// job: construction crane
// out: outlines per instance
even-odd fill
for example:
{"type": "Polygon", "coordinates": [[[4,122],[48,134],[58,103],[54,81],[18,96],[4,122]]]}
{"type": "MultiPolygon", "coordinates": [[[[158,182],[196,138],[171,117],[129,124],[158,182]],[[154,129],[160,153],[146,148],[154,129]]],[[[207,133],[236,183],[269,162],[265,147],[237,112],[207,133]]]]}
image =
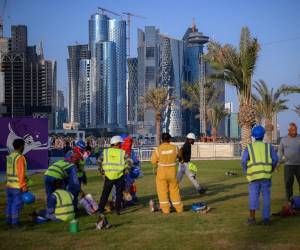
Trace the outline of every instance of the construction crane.
{"type": "Polygon", "coordinates": [[[145,19],[147,18],[139,15],[138,15],[128,12],[122,12],[122,14],[127,15],[127,29],[128,29],[127,33],[128,33],[127,37],[127,41],[128,55],[127,54],[128,58],[129,58],[131,54],[130,53],[130,31],[131,19],[132,15],[134,17],[143,18],[141,19],[145,19]]]}
{"type": "Polygon", "coordinates": [[[4,0],[1,13],[0,14],[0,37],[3,37],[3,23],[5,11],[7,3],[7,0],[4,0]]]}
{"type": "Polygon", "coordinates": [[[105,12],[110,13],[116,16],[120,16],[121,18],[121,15],[117,13],[107,9],[100,7],[98,7],[99,11],[100,9],[102,13],[103,14],[107,13],[105,12]]]}

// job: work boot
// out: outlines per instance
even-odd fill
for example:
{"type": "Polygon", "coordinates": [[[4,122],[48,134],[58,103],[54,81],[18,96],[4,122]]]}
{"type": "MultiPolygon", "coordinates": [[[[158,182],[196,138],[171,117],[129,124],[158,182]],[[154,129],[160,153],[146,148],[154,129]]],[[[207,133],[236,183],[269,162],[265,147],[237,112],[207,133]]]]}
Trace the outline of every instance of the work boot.
{"type": "Polygon", "coordinates": [[[249,217],[247,221],[247,223],[249,226],[254,225],[256,224],[256,220],[255,217],[249,217]]]}
{"type": "Polygon", "coordinates": [[[263,219],[261,223],[262,225],[266,226],[270,226],[271,224],[271,223],[270,219],[263,219]]]}
{"type": "Polygon", "coordinates": [[[207,190],[206,188],[200,188],[198,191],[200,195],[203,194],[204,194],[208,191],[207,190]]]}
{"type": "Polygon", "coordinates": [[[108,223],[108,221],[106,217],[100,217],[99,221],[96,223],[96,230],[99,230],[108,229],[112,227],[112,225],[108,223]]]}

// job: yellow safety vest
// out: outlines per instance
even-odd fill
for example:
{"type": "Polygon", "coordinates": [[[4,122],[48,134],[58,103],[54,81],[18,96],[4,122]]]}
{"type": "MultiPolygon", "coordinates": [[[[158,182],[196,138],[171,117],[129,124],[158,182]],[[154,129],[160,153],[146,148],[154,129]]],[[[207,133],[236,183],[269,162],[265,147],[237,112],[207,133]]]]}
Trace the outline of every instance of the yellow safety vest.
{"type": "Polygon", "coordinates": [[[59,179],[63,179],[68,177],[68,174],[66,172],[67,169],[73,166],[74,166],[74,164],[66,162],[63,160],[59,160],[53,164],[46,170],[45,175],[53,177],[59,179]]]}
{"type": "MultiPolygon", "coordinates": [[[[20,186],[17,169],[17,161],[22,155],[15,151],[8,155],[7,158],[7,162],[6,166],[7,166],[6,172],[7,178],[7,185],[8,187],[20,189],[20,186]]],[[[27,165],[25,160],[25,174],[26,176],[27,165]]]]}
{"type": "Polygon", "coordinates": [[[56,201],[55,214],[56,218],[62,220],[62,221],[66,221],[73,220],[75,217],[73,202],[73,197],[71,193],[65,190],[59,189],[52,194],[56,197],[56,201]]]}
{"type": "Polygon", "coordinates": [[[85,162],[84,160],[80,160],[79,163],[79,165],[77,169],[77,177],[79,178],[83,177],[84,172],[85,162]]]}
{"type": "Polygon", "coordinates": [[[103,149],[103,156],[102,167],[105,173],[105,175],[108,179],[113,180],[118,179],[124,175],[124,170],[126,169],[127,165],[124,158],[126,153],[124,150],[115,148],[111,148],[107,149],[103,149]]]}
{"type": "Polygon", "coordinates": [[[253,143],[248,145],[248,150],[250,158],[250,159],[247,164],[247,178],[249,182],[256,180],[263,179],[271,179],[272,173],[272,167],[271,148],[270,144],[266,144],[266,143],[259,141],[257,141],[253,143]]]}

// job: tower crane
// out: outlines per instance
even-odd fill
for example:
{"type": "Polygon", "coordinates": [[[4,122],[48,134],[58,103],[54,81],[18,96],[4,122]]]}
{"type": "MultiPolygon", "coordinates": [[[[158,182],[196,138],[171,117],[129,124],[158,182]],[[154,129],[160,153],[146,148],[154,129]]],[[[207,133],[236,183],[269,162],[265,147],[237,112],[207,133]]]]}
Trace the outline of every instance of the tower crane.
{"type": "Polygon", "coordinates": [[[99,10],[101,10],[102,14],[105,14],[106,12],[112,14],[116,16],[120,16],[121,18],[121,15],[117,13],[107,9],[106,8],[98,7],[99,10]]]}
{"type": "Polygon", "coordinates": [[[127,44],[128,52],[128,56],[129,58],[131,54],[130,53],[130,35],[131,29],[130,31],[131,23],[131,17],[136,17],[144,19],[145,19],[147,18],[136,14],[135,14],[128,12],[122,12],[122,14],[127,15],[127,30],[128,28],[127,35],[128,33],[127,38],[127,44]]]}

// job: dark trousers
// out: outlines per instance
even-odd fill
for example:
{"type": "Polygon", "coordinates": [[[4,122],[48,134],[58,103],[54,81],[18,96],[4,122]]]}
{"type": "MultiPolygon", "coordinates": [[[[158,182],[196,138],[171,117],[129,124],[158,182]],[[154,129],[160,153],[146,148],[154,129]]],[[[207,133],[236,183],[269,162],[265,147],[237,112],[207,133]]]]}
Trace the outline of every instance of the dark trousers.
{"type": "Polygon", "coordinates": [[[286,194],[287,200],[289,200],[290,201],[293,196],[293,192],[294,176],[296,176],[297,181],[299,185],[299,192],[300,190],[300,166],[292,165],[286,165],[284,171],[285,186],[286,190],[286,194]]]}
{"type": "Polygon", "coordinates": [[[123,176],[118,179],[114,180],[111,180],[106,177],[105,178],[102,194],[100,199],[99,208],[99,213],[102,214],[104,213],[104,209],[108,200],[110,193],[114,185],[116,189],[116,200],[115,205],[117,214],[119,211],[120,213],[122,199],[123,195],[124,185],[124,176],[123,176]]]}

